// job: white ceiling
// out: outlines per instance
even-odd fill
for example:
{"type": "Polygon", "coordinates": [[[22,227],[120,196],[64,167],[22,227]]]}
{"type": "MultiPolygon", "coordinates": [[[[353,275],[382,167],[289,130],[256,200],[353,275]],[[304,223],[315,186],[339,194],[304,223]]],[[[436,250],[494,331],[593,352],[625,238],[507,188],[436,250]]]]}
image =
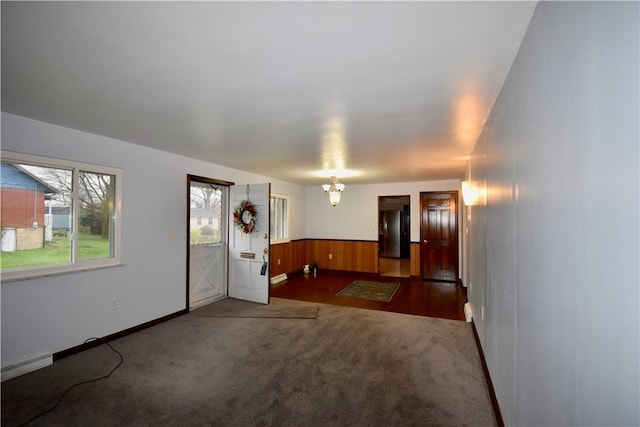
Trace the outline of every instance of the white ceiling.
{"type": "Polygon", "coordinates": [[[462,177],[469,155],[510,68],[535,8],[535,2],[474,2],[2,2],[2,110],[21,115],[304,185],[322,184],[333,169],[344,184],[416,181],[462,177]]]}

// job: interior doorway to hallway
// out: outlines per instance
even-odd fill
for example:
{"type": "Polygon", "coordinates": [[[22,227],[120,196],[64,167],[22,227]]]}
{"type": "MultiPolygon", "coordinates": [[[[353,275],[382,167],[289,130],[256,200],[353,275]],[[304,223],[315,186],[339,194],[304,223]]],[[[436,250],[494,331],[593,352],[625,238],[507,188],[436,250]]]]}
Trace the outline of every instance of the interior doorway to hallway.
{"type": "Polygon", "coordinates": [[[410,277],[410,196],[406,195],[399,196],[380,196],[378,202],[379,224],[378,222],[379,236],[378,248],[379,260],[379,272],[381,276],[404,277],[410,277]]]}

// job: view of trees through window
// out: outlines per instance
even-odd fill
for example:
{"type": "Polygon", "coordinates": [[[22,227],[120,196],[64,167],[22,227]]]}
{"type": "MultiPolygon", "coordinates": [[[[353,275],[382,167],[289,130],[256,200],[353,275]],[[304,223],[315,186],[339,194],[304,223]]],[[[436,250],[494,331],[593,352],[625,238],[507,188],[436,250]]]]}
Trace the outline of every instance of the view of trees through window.
{"type": "Polygon", "coordinates": [[[1,190],[2,196],[1,221],[2,235],[1,270],[76,263],[79,260],[88,260],[113,257],[113,221],[115,177],[112,175],[80,170],[15,163],[3,161],[1,190]],[[78,218],[74,221],[74,211],[78,218]]]}
{"type": "Polygon", "coordinates": [[[222,198],[223,194],[221,189],[215,185],[201,182],[192,181],[190,188],[190,241],[191,245],[207,244],[218,244],[222,242],[222,234],[223,230],[222,217],[222,198]]]}

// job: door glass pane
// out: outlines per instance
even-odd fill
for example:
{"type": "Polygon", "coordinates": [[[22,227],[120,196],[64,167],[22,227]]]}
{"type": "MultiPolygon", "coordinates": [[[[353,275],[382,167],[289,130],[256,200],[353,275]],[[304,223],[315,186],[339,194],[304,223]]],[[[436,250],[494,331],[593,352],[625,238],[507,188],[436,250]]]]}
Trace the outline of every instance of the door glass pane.
{"type": "Polygon", "coordinates": [[[210,184],[198,182],[192,182],[190,189],[191,193],[190,198],[190,237],[191,245],[209,244],[219,244],[222,240],[223,223],[222,222],[222,190],[219,188],[210,184]]]}

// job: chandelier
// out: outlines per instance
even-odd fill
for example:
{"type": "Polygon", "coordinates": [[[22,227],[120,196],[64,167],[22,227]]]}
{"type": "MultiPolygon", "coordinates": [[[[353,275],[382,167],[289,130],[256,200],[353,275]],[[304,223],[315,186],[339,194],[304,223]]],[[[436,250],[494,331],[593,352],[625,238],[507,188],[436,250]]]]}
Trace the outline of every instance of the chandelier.
{"type": "Polygon", "coordinates": [[[337,176],[333,176],[329,179],[331,179],[331,184],[326,184],[322,185],[324,192],[329,194],[329,200],[332,206],[338,205],[340,201],[342,191],[345,189],[345,185],[338,182],[337,176]]]}

